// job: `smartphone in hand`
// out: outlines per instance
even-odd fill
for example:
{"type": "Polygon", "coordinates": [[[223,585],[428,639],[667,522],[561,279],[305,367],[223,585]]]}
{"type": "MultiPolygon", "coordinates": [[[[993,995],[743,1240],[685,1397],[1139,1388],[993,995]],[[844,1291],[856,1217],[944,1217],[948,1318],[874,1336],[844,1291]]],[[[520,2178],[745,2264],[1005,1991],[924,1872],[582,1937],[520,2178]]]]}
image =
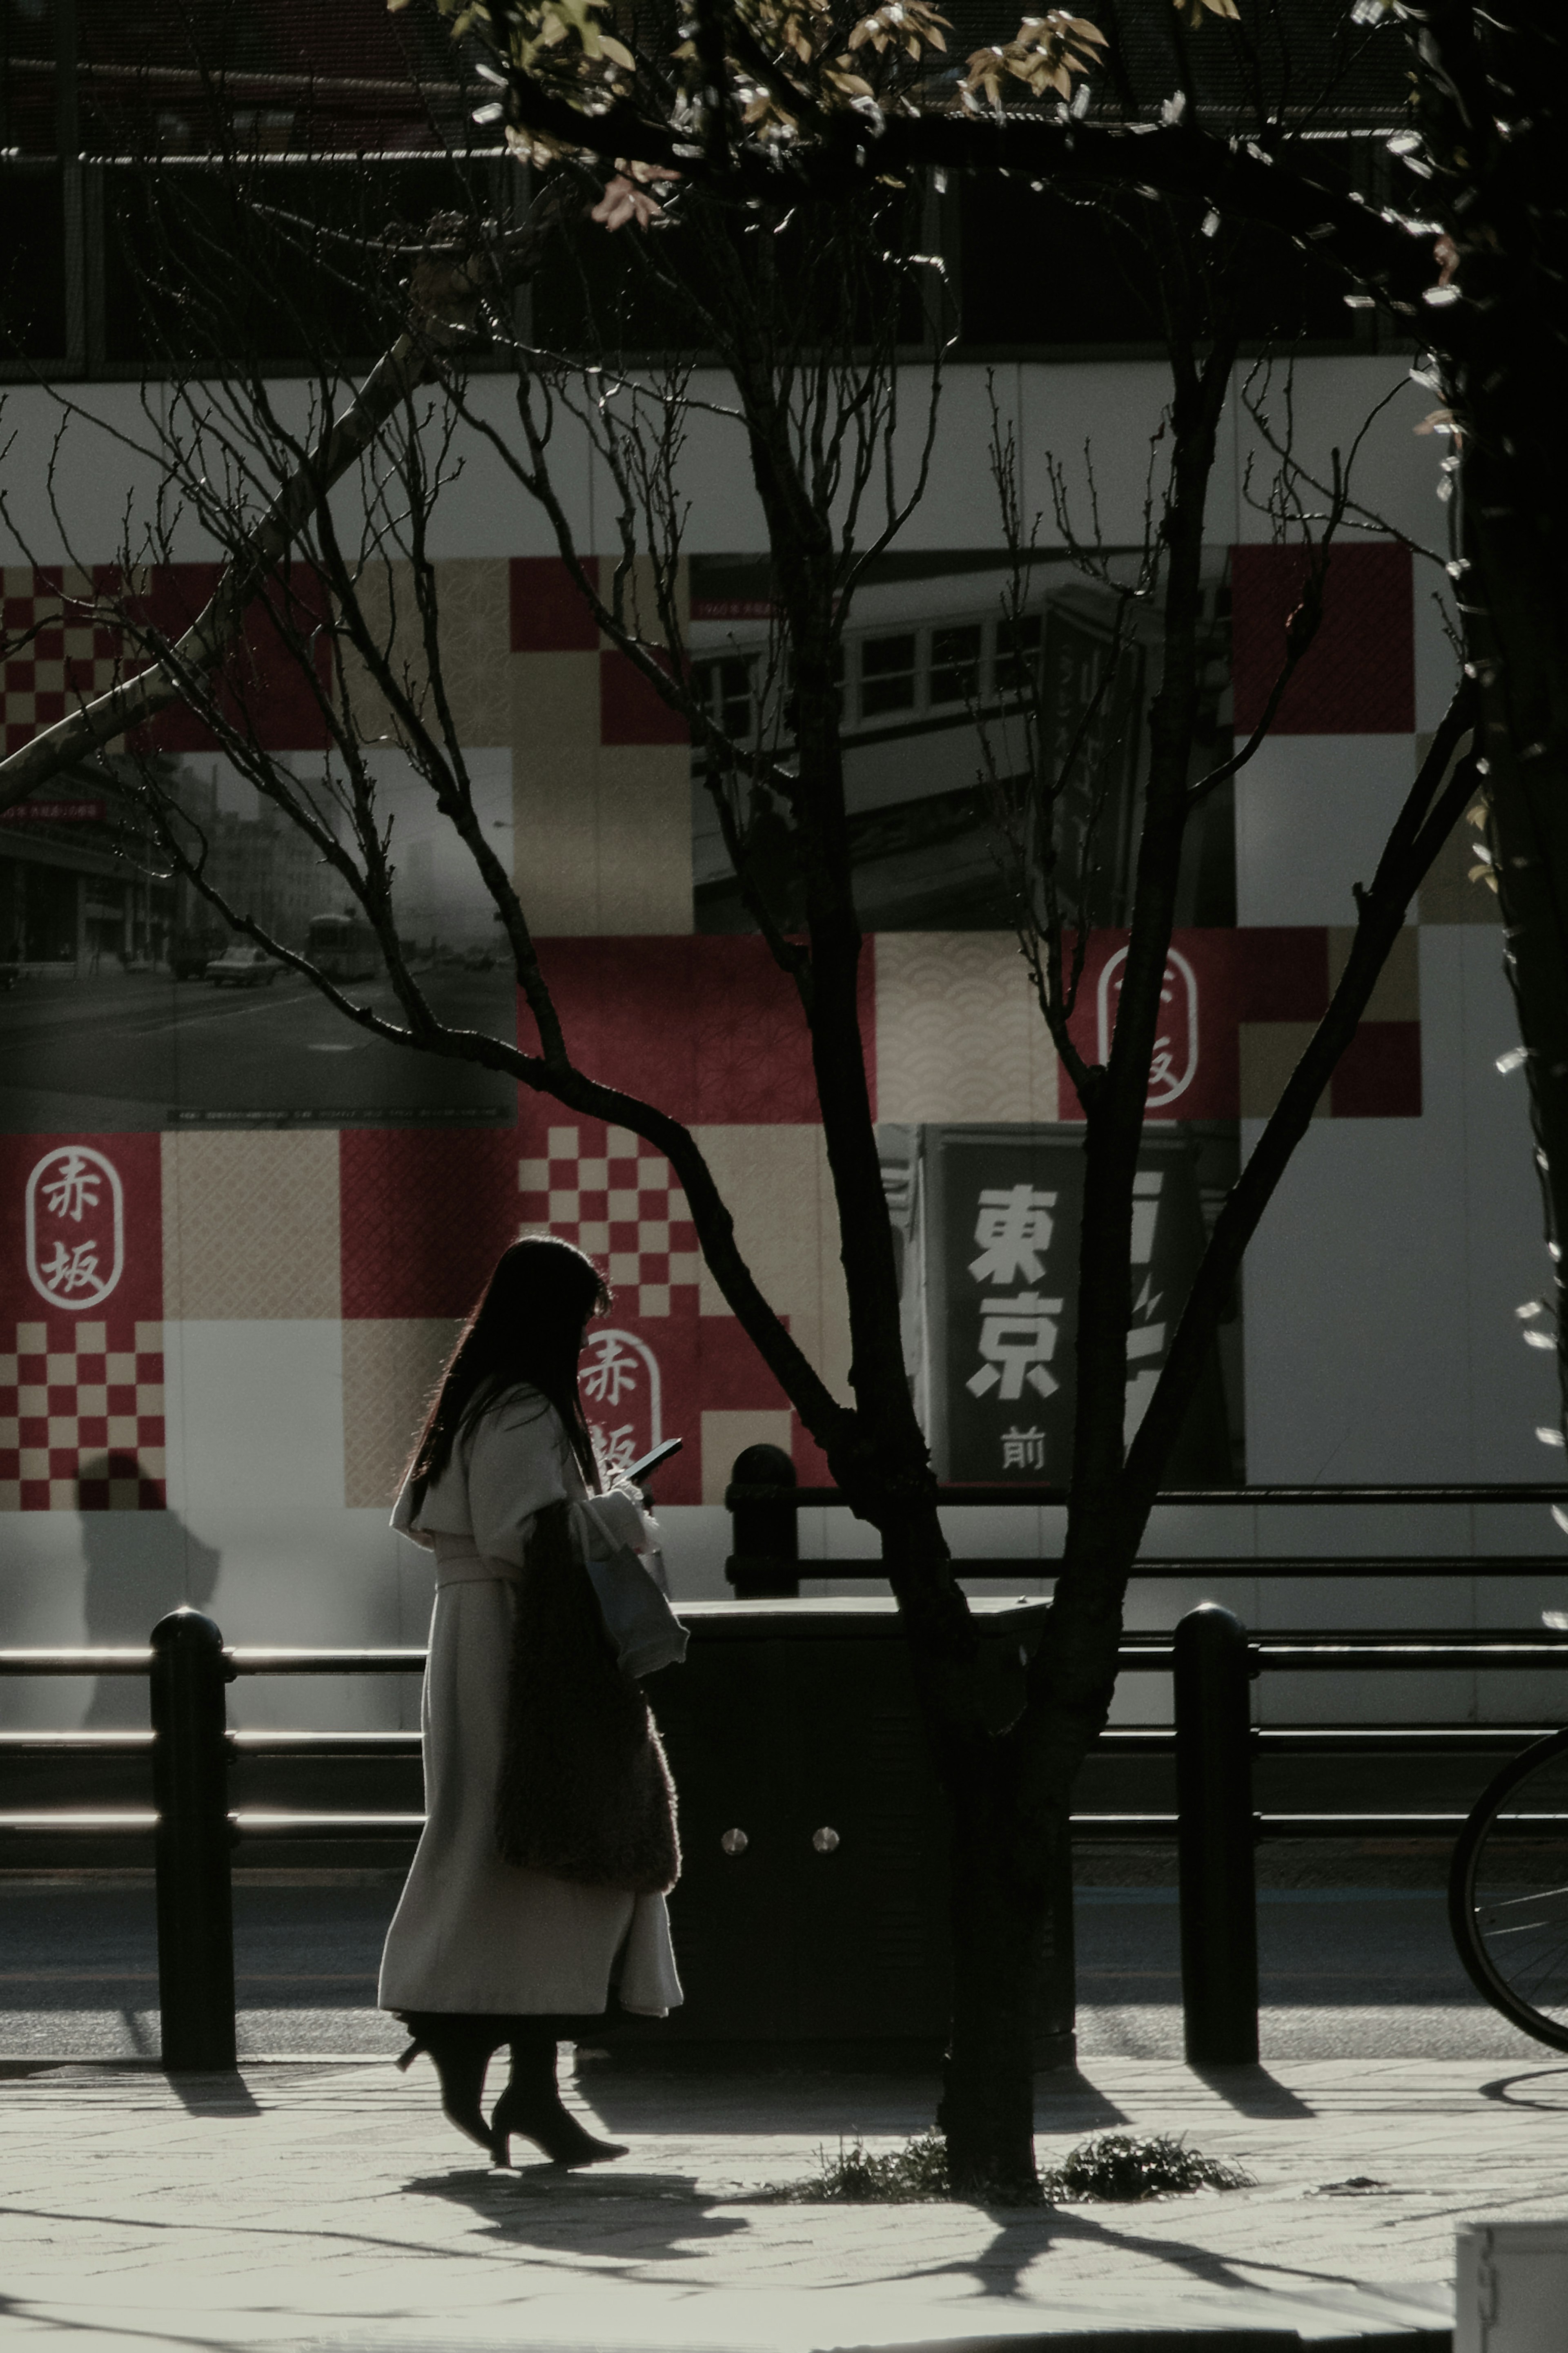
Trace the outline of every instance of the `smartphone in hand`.
{"type": "Polygon", "coordinates": [[[678,1437],[667,1440],[626,1470],[623,1475],[629,1483],[639,1486],[659,1467],[682,1448],[683,1440],[678,1437]]]}

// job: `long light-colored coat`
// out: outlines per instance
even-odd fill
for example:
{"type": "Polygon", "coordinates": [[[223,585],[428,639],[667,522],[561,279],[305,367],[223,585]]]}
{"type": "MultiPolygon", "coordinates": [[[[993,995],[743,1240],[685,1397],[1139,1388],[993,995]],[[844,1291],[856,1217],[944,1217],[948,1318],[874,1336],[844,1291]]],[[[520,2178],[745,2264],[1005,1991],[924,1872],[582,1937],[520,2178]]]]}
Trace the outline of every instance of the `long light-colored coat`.
{"type": "Polygon", "coordinates": [[[415,1515],[405,1489],[394,1513],[393,1526],[436,1555],[437,1588],[422,1706],[426,1821],[384,1951],[378,1999],[382,2009],[495,2014],[600,2013],[614,1978],[626,2010],[659,2017],[682,2001],[663,1896],[568,1882],[503,1862],[497,1852],[493,1809],[505,1744],[508,1678],[524,1545],[533,1515],[550,1503],[567,1502],[583,1555],[603,1549],[606,1523],[622,1542],[640,1529],[634,1549],[651,1552],[654,1530],[629,1493],[590,1499],[559,1415],[536,1390],[517,1388],[482,1414],[415,1515]]]}

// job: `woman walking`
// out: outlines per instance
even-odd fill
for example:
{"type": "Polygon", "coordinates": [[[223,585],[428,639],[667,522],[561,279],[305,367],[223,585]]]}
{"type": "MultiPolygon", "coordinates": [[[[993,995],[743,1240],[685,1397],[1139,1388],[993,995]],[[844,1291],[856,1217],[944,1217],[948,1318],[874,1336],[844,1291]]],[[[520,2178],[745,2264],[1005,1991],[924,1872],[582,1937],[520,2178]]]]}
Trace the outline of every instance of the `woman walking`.
{"type": "Polygon", "coordinates": [[[634,1488],[605,1478],[596,1461],[578,1393],[578,1364],[588,1318],[608,1307],[608,1293],[593,1261],[563,1240],[521,1240],[505,1250],[450,1359],[414,1454],[392,1525],[435,1554],[437,1587],[422,1710],[426,1821],[383,1954],[379,2000],[415,2036],[401,2065],[426,2051],[437,2067],[446,2115],[505,2165],[511,2134],[526,2135],[560,2164],[599,2162],[626,2151],[588,2133],[560,2102],[555,2041],[603,2018],[613,1989],[624,2010],[661,2017],[681,2001],[664,1899],[679,1871],[672,1790],[653,1723],[635,1677],[683,1657],[687,1637],[668,1609],[654,1529],[634,1488]],[[510,2044],[511,2075],[487,2125],[481,2105],[488,2063],[501,2044],[510,2044]]]}

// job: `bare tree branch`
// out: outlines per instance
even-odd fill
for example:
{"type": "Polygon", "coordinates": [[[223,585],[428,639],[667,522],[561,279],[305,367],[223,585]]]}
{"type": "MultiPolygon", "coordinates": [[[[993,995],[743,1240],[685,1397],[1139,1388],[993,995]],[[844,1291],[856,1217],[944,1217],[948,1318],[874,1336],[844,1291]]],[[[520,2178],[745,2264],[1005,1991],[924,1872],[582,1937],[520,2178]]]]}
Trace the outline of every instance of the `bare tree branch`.
{"type": "Polygon", "coordinates": [[[464,334],[485,292],[531,275],[563,208],[559,189],[541,195],[523,227],[464,254],[439,254],[422,287],[416,273],[416,321],[383,356],[342,415],[274,494],[266,512],[227,559],[210,600],[190,628],[151,667],[58,722],[0,762],[0,810],[14,806],[55,775],[183,699],[180,678],[214,670],[242,638],[246,615],[265,581],[331,491],[356,464],[415,390],[433,377],[455,337],[464,334]]]}

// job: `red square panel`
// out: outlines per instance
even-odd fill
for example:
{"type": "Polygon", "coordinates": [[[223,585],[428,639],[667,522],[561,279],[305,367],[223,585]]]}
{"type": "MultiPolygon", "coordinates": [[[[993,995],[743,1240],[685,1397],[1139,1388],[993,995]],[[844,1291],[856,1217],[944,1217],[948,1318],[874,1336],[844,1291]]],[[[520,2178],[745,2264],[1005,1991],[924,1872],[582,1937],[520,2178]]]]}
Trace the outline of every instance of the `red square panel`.
{"type": "MultiPolygon", "coordinates": [[[[317,634],[329,611],[328,591],[312,566],[295,562],[281,577],[275,575],[247,610],[243,640],[226,661],[220,673],[226,715],[266,751],[324,749],[330,731],[310,675],[325,690],[331,680],[331,649],[325,634],[317,634]]],[[[211,597],[219,575],[216,565],[184,564],[157,567],[140,612],[171,639],[193,625],[211,597]]],[[[164,751],[207,751],[218,748],[216,739],[188,707],[176,703],[135,733],[139,744],[164,751]]]]}
{"type": "MultiPolygon", "coordinates": [[[[809,1033],[797,993],[760,939],[743,934],[681,937],[556,939],[541,943],[541,958],[574,1059],[585,1074],[640,1097],[685,1122],[719,1124],[818,1124],[809,1033]]],[[[861,1028],[874,1105],[874,950],[867,941],[858,972],[861,1028]]],[[[537,1032],[520,998],[520,1043],[537,1052],[537,1032]]]]}
{"type": "MultiPolygon", "coordinates": [[[[1323,615],[1316,638],[1293,673],[1271,730],[1283,734],[1412,733],[1415,722],[1412,556],[1405,547],[1381,542],[1332,547],[1327,560],[1323,615]]],[[[1247,545],[1232,549],[1232,663],[1237,730],[1246,735],[1259,723],[1284,661],[1287,622],[1300,602],[1310,558],[1303,548],[1247,545]]]]}
{"type": "MultiPolygon", "coordinates": [[[[1235,1004],[1235,945],[1241,934],[1227,929],[1184,929],[1173,933],[1164,976],[1146,1116],[1154,1121],[1234,1117],[1238,1093],[1238,1046],[1235,1004]]],[[[1079,1051],[1090,1066],[1107,1060],[1115,1032],[1129,935],[1107,931],[1094,934],[1089,941],[1071,1032],[1079,1051]]],[[[1059,1118],[1068,1122],[1083,1116],[1076,1092],[1064,1066],[1059,1080],[1059,1118]]]]}
{"type": "MultiPolygon", "coordinates": [[[[513,652],[549,652],[595,650],[601,644],[597,621],[563,563],[557,557],[512,558],[510,567],[510,644],[513,652]]],[[[597,558],[589,557],[584,563],[585,576],[598,586],[597,558]]]]}
{"type": "Polygon", "coordinates": [[[109,1320],[131,1335],[107,1342],[111,1350],[134,1350],[136,1323],[161,1324],[163,1314],[162,1144],[157,1134],[0,1136],[0,1293],[10,1319],[72,1327],[79,1320],[92,1326],[109,1320]]]}
{"type": "Polygon", "coordinates": [[[1330,1109],[1335,1117],[1418,1118],[1423,1112],[1420,1023],[1408,1021],[1370,1021],[1360,1024],[1334,1071],[1330,1087],[1330,1109]]]}
{"type": "Polygon", "coordinates": [[[342,1312],[344,1318],[463,1317],[475,1303],[502,1249],[516,1237],[522,1220],[518,1187],[518,1139],[513,1130],[361,1130],[340,1134],[342,1312]]]}
{"type": "Polygon", "coordinates": [[[1324,927],[1241,927],[1235,934],[1236,999],[1233,1018],[1247,1022],[1318,1020],[1326,1009],[1329,997],[1328,940],[1324,927]]]}
{"type": "Polygon", "coordinates": [[[607,650],[600,654],[600,736],[603,744],[681,744],[690,741],[687,724],[624,653],[607,650]]]}

